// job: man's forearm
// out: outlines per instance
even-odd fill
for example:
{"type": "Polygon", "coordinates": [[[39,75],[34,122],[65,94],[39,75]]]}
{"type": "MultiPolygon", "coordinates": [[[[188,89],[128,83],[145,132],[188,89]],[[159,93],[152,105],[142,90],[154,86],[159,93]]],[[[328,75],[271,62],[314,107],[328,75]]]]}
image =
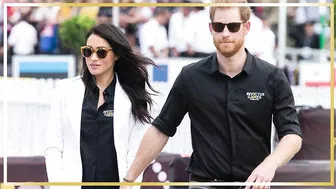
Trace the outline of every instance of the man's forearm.
{"type": "Polygon", "coordinates": [[[126,179],[133,180],[133,181],[140,175],[142,171],[146,169],[151,162],[156,158],[166,144],[168,140],[169,137],[160,132],[156,127],[152,126],[147,130],[141,142],[136,156],[134,160],[125,177],[126,179]]]}
{"type": "Polygon", "coordinates": [[[283,137],[278,144],[273,153],[266,158],[265,161],[270,161],[276,164],[278,168],[288,163],[300,149],[301,147],[302,142],[302,138],[299,136],[294,134],[290,134],[283,137]]]}

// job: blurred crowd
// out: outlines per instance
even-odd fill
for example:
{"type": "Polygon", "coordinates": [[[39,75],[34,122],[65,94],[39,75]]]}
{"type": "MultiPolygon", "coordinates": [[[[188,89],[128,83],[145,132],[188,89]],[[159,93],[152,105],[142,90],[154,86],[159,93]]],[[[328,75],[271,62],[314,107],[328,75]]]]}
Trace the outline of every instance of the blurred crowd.
{"type": "MultiPolygon", "coordinates": [[[[208,28],[209,18],[208,7],[119,7],[118,23],[119,27],[123,30],[135,52],[153,58],[182,57],[205,57],[212,53],[216,50],[213,44],[211,35],[208,28]]],[[[10,64],[12,55],[53,54],[68,54],[73,52],[64,47],[59,39],[58,32],[59,26],[65,21],[76,15],[85,15],[93,19],[98,23],[113,23],[114,12],[112,7],[7,7],[7,21],[8,19],[7,31],[0,30],[7,33],[8,37],[8,63],[10,64]]],[[[278,8],[274,7],[252,7],[253,11],[251,18],[251,30],[246,39],[246,46],[252,53],[276,65],[274,54],[277,45],[278,19],[278,8]]],[[[319,22],[320,17],[318,7],[287,7],[287,46],[299,48],[307,47],[312,48],[319,49],[321,39],[319,33],[321,29],[319,22]]],[[[177,0],[121,0],[120,2],[126,3],[139,2],[173,2],[177,3],[196,2],[201,1],[177,0]]],[[[77,0],[76,3],[110,3],[112,0],[77,0]]],[[[18,2],[25,3],[55,2],[54,0],[21,0],[18,2]]],[[[1,10],[1,26],[3,29],[3,7],[1,10]]],[[[3,56],[3,37],[1,37],[1,56],[3,56]]],[[[248,2],[269,2],[266,0],[251,0],[248,2]]],[[[303,0],[294,0],[288,2],[302,2],[303,0]]],[[[12,0],[1,0],[4,2],[15,2],[12,0]]],[[[64,0],[59,0],[57,2],[68,2],[64,0]]],[[[205,0],[201,2],[212,2],[205,0]]],[[[310,0],[304,0],[306,2],[310,0]]]]}

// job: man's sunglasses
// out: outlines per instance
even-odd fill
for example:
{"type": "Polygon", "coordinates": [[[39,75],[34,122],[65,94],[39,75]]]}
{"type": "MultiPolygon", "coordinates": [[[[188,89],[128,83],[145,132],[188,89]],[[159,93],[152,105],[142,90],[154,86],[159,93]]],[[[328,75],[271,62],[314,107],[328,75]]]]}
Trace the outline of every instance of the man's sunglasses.
{"type": "Polygon", "coordinates": [[[109,49],[105,47],[98,47],[98,48],[94,50],[92,47],[88,46],[83,46],[80,48],[82,56],[86,58],[87,58],[91,57],[93,53],[96,53],[98,58],[102,59],[106,57],[108,53],[108,51],[112,51],[112,49],[109,49]]]}
{"type": "Polygon", "coordinates": [[[240,25],[241,27],[242,22],[234,22],[226,24],[219,22],[212,22],[211,24],[214,31],[220,33],[218,32],[222,32],[224,29],[226,25],[228,29],[231,33],[233,33],[238,32],[240,29],[240,25]]]}

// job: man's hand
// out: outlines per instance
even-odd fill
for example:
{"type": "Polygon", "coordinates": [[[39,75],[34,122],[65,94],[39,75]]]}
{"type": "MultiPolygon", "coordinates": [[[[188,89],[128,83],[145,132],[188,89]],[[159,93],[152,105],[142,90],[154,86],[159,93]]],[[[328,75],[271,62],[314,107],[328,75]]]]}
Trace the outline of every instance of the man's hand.
{"type": "MultiPolygon", "coordinates": [[[[246,182],[255,182],[260,183],[258,182],[267,183],[271,182],[274,177],[276,170],[278,167],[279,166],[275,163],[269,160],[265,159],[258,167],[256,167],[249,177],[246,182]]],[[[266,189],[270,187],[265,185],[257,186],[248,186],[248,185],[244,188],[247,189],[266,189]]]]}
{"type": "MultiPolygon", "coordinates": [[[[130,185],[120,185],[120,188],[118,189],[131,189],[134,187],[130,185]]],[[[123,183],[125,183],[126,184],[134,182],[134,181],[126,179],[127,178],[123,178],[122,184],[123,183]]]]}

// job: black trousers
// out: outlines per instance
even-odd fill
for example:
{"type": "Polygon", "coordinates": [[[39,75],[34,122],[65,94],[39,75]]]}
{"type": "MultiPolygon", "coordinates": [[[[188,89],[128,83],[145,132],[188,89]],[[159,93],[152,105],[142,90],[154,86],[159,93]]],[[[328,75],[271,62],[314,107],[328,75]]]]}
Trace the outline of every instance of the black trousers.
{"type": "MultiPolygon", "coordinates": [[[[189,188],[187,189],[243,189],[246,187],[244,186],[189,186],[189,188]]],[[[190,179],[189,177],[190,182],[226,182],[223,180],[224,181],[218,180],[211,180],[199,177],[194,175],[190,175],[190,179]]]]}

